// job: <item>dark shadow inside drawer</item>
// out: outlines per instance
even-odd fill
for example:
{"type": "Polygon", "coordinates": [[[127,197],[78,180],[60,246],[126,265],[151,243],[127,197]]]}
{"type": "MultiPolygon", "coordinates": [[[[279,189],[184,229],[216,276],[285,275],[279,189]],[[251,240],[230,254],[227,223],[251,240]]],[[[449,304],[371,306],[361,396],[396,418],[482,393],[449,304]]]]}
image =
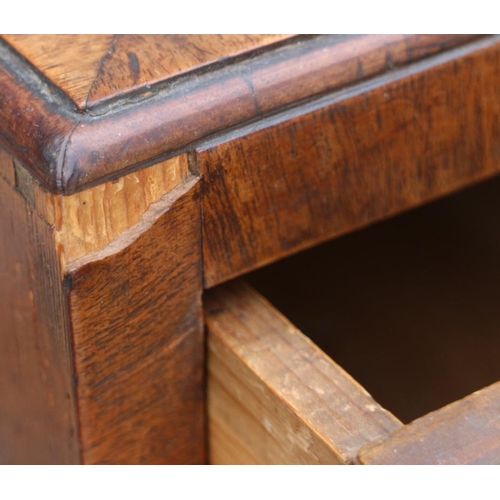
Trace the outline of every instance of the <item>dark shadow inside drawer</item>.
{"type": "Polygon", "coordinates": [[[406,423],[500,379],[500,179],[496,178],[425,206],[294,256],[248,275],[247,280],[289,319],[366,388],[379,403],[406,423]]]}

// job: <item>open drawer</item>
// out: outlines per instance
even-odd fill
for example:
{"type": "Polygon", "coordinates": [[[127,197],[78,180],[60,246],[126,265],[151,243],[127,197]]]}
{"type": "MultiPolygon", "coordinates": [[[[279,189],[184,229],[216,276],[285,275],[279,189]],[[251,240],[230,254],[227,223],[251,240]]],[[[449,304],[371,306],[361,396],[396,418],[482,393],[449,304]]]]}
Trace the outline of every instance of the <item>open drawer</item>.
{"type": "Polygon", "coordinates": [[[500,180],[495,180],[285,260],[247,276],[252,286],[239,280],[208,291],[204,299],[208,337],[208,409],[209,459],[211,463],[313,464],[442,463],[500,463],[500,382],[500,309],[497,304],[500,293],[500,237],[498,233],[500,180]]]}
{"type": "Polygon", "coordinates": [[[400,422],[376,403],[367,392],[268,303],[264,298],[243,282],[235,282],[214,291],[207,300],[207,325],[209,333],[208,375],[209,455],[211,463],[277,464],[294,463],[309,464],[350,463],[363,444],[388,435],[401,426],[400,422]]]}

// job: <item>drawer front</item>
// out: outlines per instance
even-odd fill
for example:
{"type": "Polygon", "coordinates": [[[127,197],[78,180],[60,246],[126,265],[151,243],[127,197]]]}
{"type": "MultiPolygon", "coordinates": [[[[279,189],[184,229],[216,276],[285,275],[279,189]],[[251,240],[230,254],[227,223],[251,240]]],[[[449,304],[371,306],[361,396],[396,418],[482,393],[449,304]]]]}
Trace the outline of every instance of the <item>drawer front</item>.
{"type": "Polygon", "coordinates": [[[359,449],[365,444],[386,437],[403,425],[391,414],[379,406],[365,390],[306,337],[250,286],[242,282],[234,282],[213,290],[206,296],[206,322],[208,333],[208,371],[209,459],[212,464],[345,464],[353,462],[359,449]]]}
{"type": "Polygon", "coordinates": [[[198,168],[202,174],[203,206],[203,247],[205,284],[210,287],[311,246],[362,227],[491,176],[499,171],[500,63],[500,43],[481,41],[359,85],[254,124],[204,145],[197,150],[198,168]]]}

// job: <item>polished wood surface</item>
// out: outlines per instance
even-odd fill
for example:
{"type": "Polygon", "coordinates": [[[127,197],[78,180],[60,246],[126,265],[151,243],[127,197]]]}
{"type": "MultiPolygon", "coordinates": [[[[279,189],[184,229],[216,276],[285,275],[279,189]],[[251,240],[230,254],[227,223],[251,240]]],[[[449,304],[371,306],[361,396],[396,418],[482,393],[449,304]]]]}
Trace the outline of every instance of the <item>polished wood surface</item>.
{"type": "Polygon", "coordinates": [[[13,159],[1,150],[0,155],[0,401],[0,464],[71,464],[79,462],[78,431],[70,339],[67,327],[67,309],[60,283],[60,272],[58,258],[53,242],[53,229],[43,221],[26,201],[13,189],[14,173],[13,159]]]}
{"type": "Polygon", "coordinates": [[[205,297],[205,317],[208,333],[208,433],[210,462],[216,464],[338,464],[351,463],[360,447],[366,443],[383,437],[402,426],[397,419],[378,405],[362,387],[311,342],[254,290],[244,283],[234,282],[209,292],[205,297]]]}
{"type": "Polygon", "coordinates": [[[363,464],[416,464],[439,465],[500,465],[500,383],[496,383],[446,407],[425,416],[400,429],[380,444],[368,446],[360,452],[359,462],[363,464]]]}
{"type": "Polygon", "coordinates": [[[143,88],[207,65],[222,62],[241,54],[254,51],[290,37],[291,35],[115,35],[97,35],[1,35],[4,39],[76,103],[80,109],[85,109],[128,92],[143,88]]]}
{"type": "Polygon", "coordinates": [[[361,227],[500,172],[500,149],[498,145],[498,123],[500,115],[500,43],[489,40],[484,41],[380,78],[270,120],[250,126],[217,142],[198,149],[198,166],[203,176],[203,235],[205,284],[209,287],[300,250],[361,227]]]}
{"type": "MultiPolygon", "coordinates": [[[[66,95],[51,82],[47,81],[8,44],[0,43],[0,102],[10,103],[0,109],[0,141],[23,161],[47,188],[55,192],[69,193],[156,162],[161,158],[192,149],[194,144],[222,131],[249,121],[260,119],[281,109],[355,83],[467,42],[472,42],[478,37],[458,35],[419,36],[383,35],[331,36],[286,39],[279,48],[271,46],[250,58],[230,60],[223,64],[210,66],[196,77],[184,79],[171,86],[145,86],[144,91],[116,98],[98,109],[82,113],[66,95]]],[[[120,71],[112,77],[120,79],[120,71]]]]}

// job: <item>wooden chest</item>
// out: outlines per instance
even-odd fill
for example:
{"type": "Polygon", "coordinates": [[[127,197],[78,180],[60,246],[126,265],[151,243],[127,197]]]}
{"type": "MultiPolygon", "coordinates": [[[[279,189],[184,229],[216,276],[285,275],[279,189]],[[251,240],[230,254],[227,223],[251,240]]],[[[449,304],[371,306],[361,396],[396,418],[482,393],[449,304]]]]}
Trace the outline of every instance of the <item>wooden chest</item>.
{"type": "Polygon", "coordinates": [[[0,49],[0,463],[500,463],[500,373],[496,368],[500,345],[500,316],[496,312],[496,202],[500,186],[494,179],[458,196],[347,236],[351,233],[489,178],[500,172],[500,39],[496,36],[444,35],[220,35],[22,36],[4,35],[0,49]],[[420,386],[404,378],[407,370],[421,378],[420,386]],[[289,315],[311,338],[305,337],[278,309],[289,315]]]}

